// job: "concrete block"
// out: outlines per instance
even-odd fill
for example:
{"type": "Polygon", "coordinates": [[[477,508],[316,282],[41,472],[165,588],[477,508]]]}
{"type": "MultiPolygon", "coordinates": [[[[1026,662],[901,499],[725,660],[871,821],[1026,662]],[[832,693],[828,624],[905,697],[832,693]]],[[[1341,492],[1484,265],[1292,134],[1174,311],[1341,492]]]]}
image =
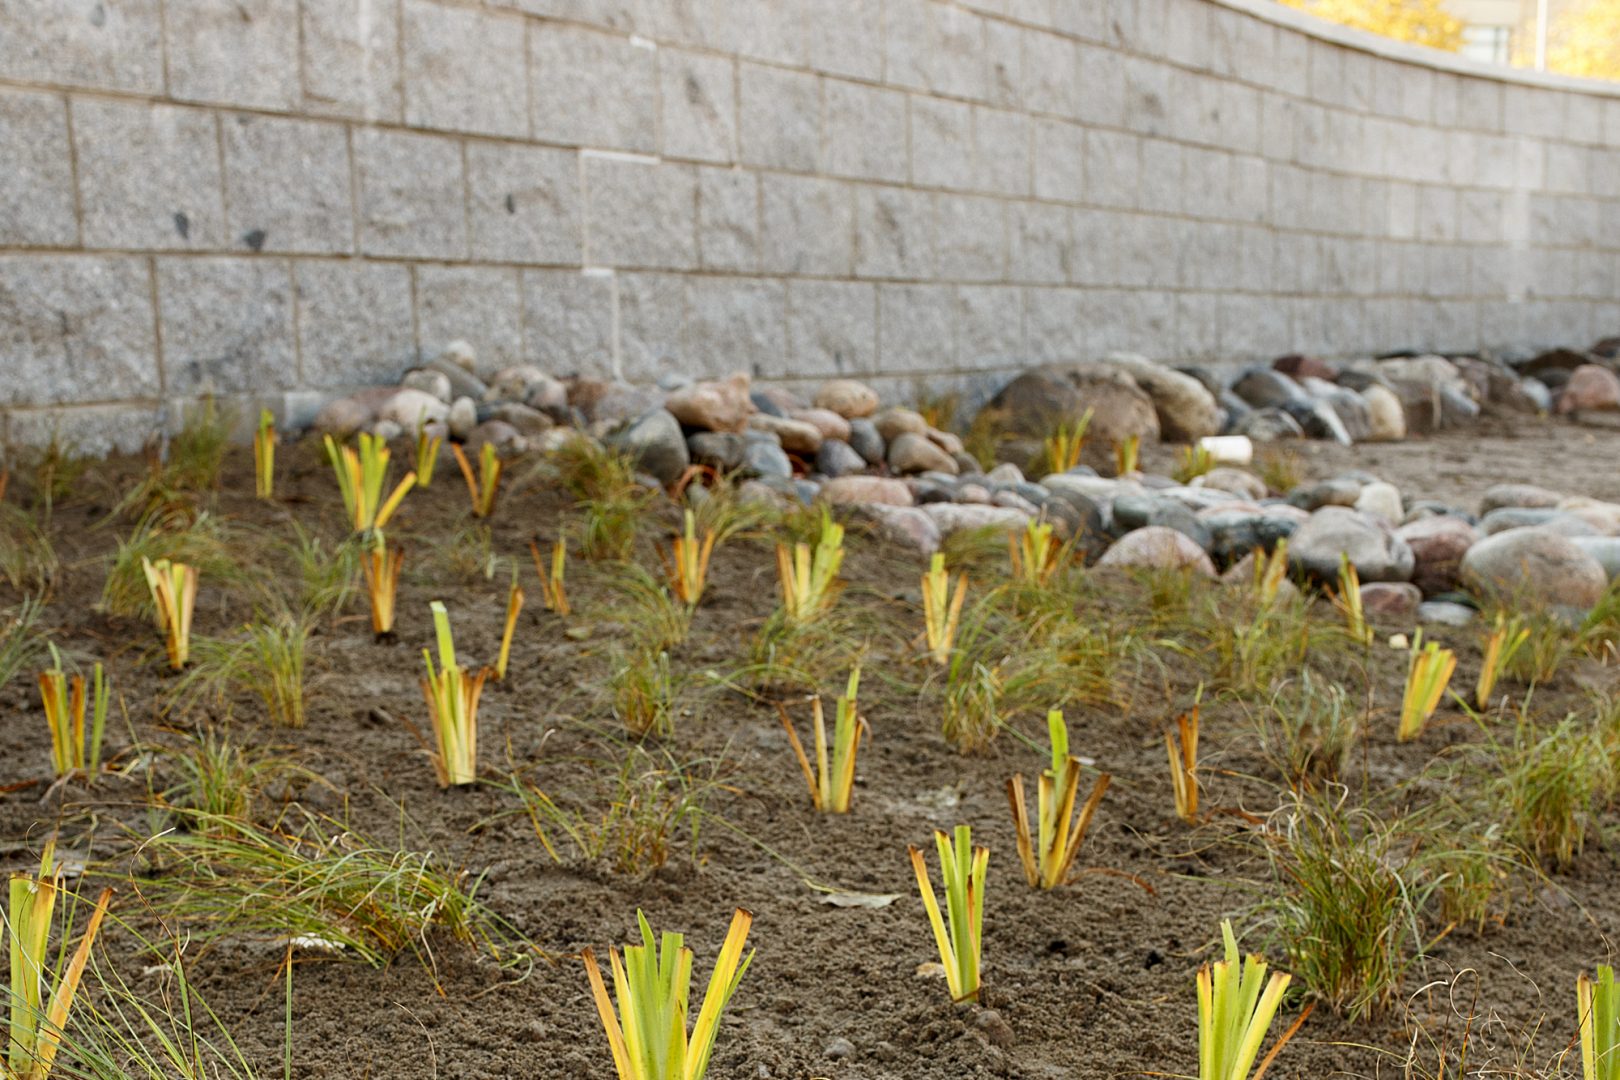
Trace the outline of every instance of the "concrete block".
{"type": "Polygon", "coordinates": [[[149,404],[130,405],[95,405],[10,411],[7,445],[41,447],[54,443],[74,455],[94,458],[116,453],[135,454],[147,447],[163,423],[163,409],[149,404]]]}
{"type": "Polygon", "coordinates": [[[538,139],[595,148],[648,152],[657,150],[658,90],[656,51],[629,37],[542,21],[529,26],[530,94],[533,134],[538,139]]]}
{"type": "Polygon", "coordinates": [[[224,245],[224,218],[216,120],[211,113],[183,108],[121,101],[81,100],[74,102],[74,140],[77,156],[85,244],[90,247],[156,250],[212,249],[224,245]]]}
{"type": "Polygon", "coordinates": [[[1604,140],[1610,148],[1620,149],[1620,99],[1611,99],[1604,102],[1604,140]]]}
{"type": "Polygon", "coordinates": [[[1428,186],[1418,188],[1418,238],[1430,241],[1448,241],[1456,238],[1457,227],[1457,191],[1448,188],[1428,186]]]}
{"type": "Polygon", "coordinates": [[[1456,125],[1489,134],[1496,134],[1503,130],[1502,115],[1503,85],[1494,79],[1486,79],[1463,76],[1456,84],[1456,125]]]}
{"type": "MultiPolygon", "coordinates": [[[[1142,209],[1168,213],[1179,213],[1183,211],[1186,192],[1182,185],[1183,159],[1188,150],[1179,144],[1157,139],[1143,139],[1140,144],[1140,178],[1137,202],[1142,209]]],[[[1280,220],[1286,224],[1286,217],[1280,220]]]]}
{"type": "Polygon", "coordinates": [[[1563,132],[1567,93],[1531,86],[1510,84],[1504,87],[1504,107],[1503,112],[1504,130],[1510,134],[1546,137],[1557,137],[1563,132]]]}
{"type": "Polygon", "coordinates": [[[36,247],[68,247],[77,243],[78,229],[75,210],[73,171],[65,100],[58,95],[23,91],[0,91],[0,159],[6,163],[0,170],[0,244],[36,247]]]}
{"type": "Polygon", "coordinates": [[[165,0],[166,53],[169,93],[176,99],[275,110],[291,110],[300,102],[298,0],[165,0]]]}
{"type": "Polygon", "coordinates": [[[464,339],[476,349],[480,371],[490,372],[524,362],[523,309],[518,270],[494,267],[454,267],[423,265],[415,268],[415,289],[418,345],[424,357],[436,356],[451,342],[464,339]]]}
{"type": "Polygon", "coordinates": [[[822,178],[764,174],[760,177],[762,234],[760,248],[761,266],[766,272],[823,276],[846,276],[853,271],[856,235],[854,190],[847,184],[822,178]]]}
{"type": "Polygon", "coordinates": [[[737,169],[701,168],[698,173],[698,240],[700,265],[706,269],[745,272],[757,269],[759,264],[760,213],[759,176],[754,172],[737,169]]]}
{"type": "Polygon", "coordinates": [[[803,0],[777,0],[770,4],[761,4],[754,0],[711,0],[709,5],[718,34],[711,43],[722,51],[786,66],[804,67],[806,51],[806,21],[803,0]]]}
{"type": "Polygon", "coordinates": [[[946,371],[957,367],[955,335],[956,300],[954,287],[946,285],[918,284],[914,285],[883,285],[878,287],[879,335],[879,364],[884,373],[946,371]]]}
{"type": "Polygon", "coordinates": [[[236,114],[221,117],[224,150],[228,245],[255,251],[346,254],[354,250],[355,235],[347,132],[340,124],[236,114]]]}
{"type": "Polygon", "coordinates": [[[1079,49],[1079,82],[1077,116],[1082,122],[1116,128],[1126,124],[1126,95],[1125,56],[1111,48],[1081,45],[1079,49]]]}
{"type": "Polygon", "coordinates": [[[1084,187],[1086,200],[1092,204],[1125,208],[1135,208],[1141,180],[1140,140],[1132,135],[1100,130],[1087,130],[1084,139],[1084,187]]]}
{"type": "Polygon", "coordinates": [[[615,376],[614,325],[616,282],[614,275],[564,270],[523,270],[522,275],[525,360],[554,375],[578,373],[599,377],[615,376]]]}
{"type": "Polygon", "coordinates": [[[406,124],[416,127],[505,136],[526,136],[529,131],[523,20],[513,16],[438,3],[431,0],[403,0],[403,75],[406,124]]]}
{"type": "Polygon", "coordinates": [[[740,66],[738,116],[741,160],[746,164],[802,172],[819,171],[823,160],[821,91],[818,79],[811,75],[745,63],[740,66]]]}
{"type": "Polygon", "coordinates": [[[1085,292],[1077,288],[1057,287],[1025,287],[1024,292],[1024,342],[1030,359],[1040,363],[1074,361],[1088,358],[1088,325],[1084,304],[1085,292]]]}
{"type": "Polygon", "coordinates": [[[1603,107],[1606,103],[1604,99],[1580,93],[1569,93],[1564,95],[1565,103],[1563,137],[1572,142],[1585,145],[1601,145],[1604,141],[1603,107]]]}
{"type": "Polygon", "coordinates": [[[65,0],[7,0],[0,8],[0,69],[9,79],[65,86],[159,94],[164,86],[161,0],[125,0],[119,3],[70,3],[65,0]]]}
{"type": "Polygon", "coordinates": [[[925,193],[895,187],[863,186],[856,190],[856,249],[855,274],[862,277],[921,279],[933,276],[936,266],[931,197],[925,193]]]}
{"type": "Polygon", "coordinates": [[[977,100],[984,96],[986,81],[984,18],[968,10],[922,0],[890,0],[885,5],[885,79],[892,84],[977,100]]]}
{"type": "Polygon", "coordinates": [[[1021,101],[1024,107],[1032,111],[1077,119],[1080,112],[1081,90],[1078,43],[1071,39],[1043,31],[1025,30],[1023,36],[1021,101]]]}
{"type": "Polygon", "coordinates": [[[1169,135],[1169,112],[1171,68],[1148,58],[1131,56],[1122,59],[1123,79],[1122,125],[1130,130],[1146,135],[1169,135]]]}
{"type": "Polygon", "coordinates": [[[1206,361],[1216,354],[1219,348],[1218,299],[1216,294],[1200,293],[1180,293],[1175,296],[1176,313],[1175,353],[1171,359],[1190,361],[1206,361]]]}
{"type": "Polygon", "coordinates": [[[735,64],[731,59],[664,48],[659,57],[663,139],[663,152],[666,156],[724,163],[735,161],[737,155],[735,64]]]}
{"type": "Polygon", "coordinates": [[[1070,279],[1071,253],[1076,251],[1070,230],[1071,210],[1060,205],[1034,202],[1014,202],[1008,204],[1008,279],[1025,284],[1063,284],[1070,279]]]}
{"type": "Polygon", "coordinates": [[[794,374],[788,351],[785,288],[781,281],[706,276],[687,278],[687,314],[683,354],[703,365],[702,374],[717,375],[736,370],[746,370],[757,377],[780,377],[794,374]]]}
{"type": "Polygon", "coordinates": [[[364,120],[397,121],[403,119],[403,93],[400,70],[400,31],[397,5],[379,3],[375,0],[324,0],[300,5],[304,92],[304,108],[311,112],[364,120]]]}
{"type": "Polygon", "coordinates": [[[686,279],[680,275],[652,273],[618,274],[618,377],[637,382],[655,382],[660,375],[671,372],[690,374],[683,362],[686,316],[686,279]]]}
{"type": "Polygon", "coordinates": [[[804,25],[806,58],[810,68],[827,74],[877,82],[882,76],[883,59],[882,38],[882,7],[867,0],[803,0],[805,19],[804,25]]]}
{"type": "Polygon", "coordinates": [[[297,327],[301,361],[301,385],[314,389],[335,390],[396,382],[416,357],[410,268],[401,265],[330,260],[296,261],[293,271],[297,302],[297,327]]]}
{"type": "Polygon", "coordinates": [[[975,107],[973,111],[973,151],[975,186],[978,190],[1013,196],[1026,196],[1032,193],[1033,151],[1030,120],[1027,114],[975,107]]]}
{"type": "Polygon", "coordinates": [[[1016,109],[1022,109],[1023,71],[1023,27],[991,18],[985,22],[985,86],[984,100],[995,106],[1016,109]]]}
{"type": "Polygon", "coordinates": [[[955,301],[956,352],[958,367],[982,370],[1021,366],[1025,357],[1022,330],[1023,293],[1017,286],[957,286],[955,301]]]}
{"type": "Polygon", "coordinates": [[[571,151],[471,140],[466,147],[468,206],[472,258],[479,261],[540,264],[580,264],[583,248],[583,216],[578,157],[571,151]]]}
{"type": "Polygon", "coordinates": [[[1265,296],[1242,294],[1224,294],[1220,297],[1218,311],[1220,349],[1223,355],[1233,358],[1270,359],[1294,347],[1292,343],[1291,309],[1265,296]]]}
{"type": "Polygon", "coordinates": [[[825,87],[826,171],[833,175],[904,183],[908,175],[907,146],[907,98],[902,92],[829,79],[825,87]]]}
{"type": "Polygon", "coordinates": [[[159,390],[150,277],[145,259],[133,257],[0,255],[0,355],[5,358],[5,378],[0,380],[0,405],[38,405],[157,397],[159,390]]]}
{"type": "Polygon", "coordinates": [[[793,372],[800,375],[825,376],[868,373],[878,369],[877,334],[877,287],[871,284],[837,281],[795,280],[787,282],[789,349],[793,372]]]}
{"type": "Polygon", "coordinates": [[[937,249],[937,276],[944,280],[971,282],[992,282],[1005,280],[1007,260],[1006,211],[1003,201],[986,197],[941,194],[934,197],[935,219],[935,241],[937,249]]]}
{"type": "Polygon", "coordinates": [[[373,255],[424,258],[466,258],[468,245],[462,153],[460,143],[453,139],[430,135],[366,129],[352,133],[361,223],[361,251],[373,255]]]}
{"type": "Polygon", "coordinates": [[[1034,122],[1033,138],[1034,154],[1034,192],[1037,197],[1073,202],[1081,201],[1085,193],[1084,174],[1084,153],[1085,129],[1078,125],[1062,121],[1037,118],[1034,122]]]}
{"type": "Polygon", "coordinates": [[[911,182],[924,186],[964,189],[975,187],[973,151],[973,109],[965,103],[914,95],[910,101],[911,182]]]}
{"type": "Polygon", "coordinates": [[[1471,243],[1502,243],[1507,239],[1506,225],[1508,218],[1507,196],[1499,192],[1465,191],[1459,193],[1457,210],[1458,218],[1457,239],[1471,243]]]}
{"type": "Polygon", "coordinates": [[[299,381],[293,321],[293,283],[289,264],[282,260],[247,258],[160,258],[157,263],[157,289],[161,327],[165,396],[198,397],[207,394],[257,393],[297,388],[299,381]]]}
{"type": "Polygon", "coordinates": [[[696,173],[693,167],[588,155],[584,161],[586,204],[586,258],[588,265],[632,268],[692,269],[697,266],[696,221],[696,173]]]}

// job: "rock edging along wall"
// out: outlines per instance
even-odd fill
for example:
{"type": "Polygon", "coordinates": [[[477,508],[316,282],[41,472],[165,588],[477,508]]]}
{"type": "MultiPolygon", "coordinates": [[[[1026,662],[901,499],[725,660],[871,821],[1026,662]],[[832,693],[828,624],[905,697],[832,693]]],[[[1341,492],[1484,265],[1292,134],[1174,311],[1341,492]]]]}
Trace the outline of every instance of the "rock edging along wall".
{"type": "Polygon", "coordinates": [[[512,361],[646,382],[666,369],[812,381],[838,372],[889,381],[1007,371],[1029,362],[1133,349],[1161,359],[1244,359],[1298,349],[1334,355],[1398,347],[1460,350],[1589,340],[1620,325],[1620,96],[1602,85],[1501,74],[1330,28],[1257,0],[7,0],[0,12],[0,396],[8,442],[41,442],[60,424],[87,450],[141,442],[182,402],[208,392],[277,406],[294,421],[340,390],[387,380],[457,337],[473,342],[486,369],[512,361]]]}

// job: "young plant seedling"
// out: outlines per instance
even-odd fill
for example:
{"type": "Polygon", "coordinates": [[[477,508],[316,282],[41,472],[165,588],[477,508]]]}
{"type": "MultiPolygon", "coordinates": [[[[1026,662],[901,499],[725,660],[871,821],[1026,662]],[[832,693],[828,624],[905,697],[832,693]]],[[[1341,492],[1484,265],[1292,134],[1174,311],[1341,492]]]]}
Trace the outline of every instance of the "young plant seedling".
{"type": "Polygon", "coordinates": [[[1361,597],[1361,585],[1358,571],[1346,554],[1341,553],[1337,590],[1330,592],[1330,598],[1335,608],[1339,610],[1344,619],[1346,632],[1353,641],[1365,647],[1372,643],[1374,635],[1372,627],[1367,623],[1361,597]]]}
{"type": "Polygon", "coordinates": [[[701,542],[697,539],[695,513],[688,508],[684,515],[684,534],[673,538],[668,553],[660,548],[672,594],[689,607],[696,607],[705,589],[709,564],[716,541],[716,533],[711,529],[706,529],[701,542]]]}
{"type": "Polygon", "coordinates": [[[970,826],[958,825],[953,836],[938,830],[935,835],[949,922],[942,917],[922,851],[914,846],[908,849],[921,896],[930,921],[953,1002],[977,1002],[980,991],[984,889],[989,852],[987,848],[972,846],[970,826]]]}
{"type": "Polygon", "coordinates": [[[1116,476],[1126,476],[1138,471],[1140,447],[1140,435],[1132,434],[1114,444],[1116,471],[1116,476]]]}
{"type": "Polygon", "coordinates": [[[1578,1027],[1584,1080],[1620,1080],[1620,995],[1617,991],[1613,967],[1600,964],[1595,981],[1583,972],[1577,978],[1578,1027]]]}
{"type": "Polygon", "coordinates": [[[158,627],[165,636],[167,654],[172,669],[178,671],[185,667],[189,658],[192,621],[199,578],[194,567],[161,558],[154,562],[142,556],[143,570],[155,605],[158,627]]]}
{"type": "Polygon", "coordinates": [[[1080,418],[1071,425],[1059,424],[1044,441],[1047,468],[1049,472],[1060,473],[1072,470],[1079,464],[1087,432],[1093,417],[1093,409],[1087,408],[1080,418]]]}
{"type": "Polygon", "coordinates": [[[355,531],[363,533],[384,528],[417,480],[416,472],[408,472],[384,501],[382,496],[391,454],[382,437],[362,433],[356,437],[358,448],[338,445],[330,435],[325,437],[325,448],[334,469],[348,516],[355,531]]]}
{"type": "Polygon", "coordinates": [[[431,484],[438,461],[442,442],[442,436],[428,435],[425,417],[417,424],[415,448],[415,470],[417,478],[416,485],[421,488],[428,488],[431,484]]]}
{"type": "Polygon", "coordinates": [[[958,632],[969,579],[964,571],[960,574],[953,594],[950,588],[950,577],[945,568],[944,553],[935,553],[932,557],[929,571],[922,578],[922,594],[925,622],[925,639],[929,655],[934,662],[948,667],[958,632]]]}
{"type": "Polygon", "coordinates": [[[57,897],[64,891],[60,872],[54,867],[54,842],[46,843],[38,877],[17,872],[10,878],[7,917],[0,921],[0,941],[4,941],[9,930],[10,980],[6,995],[10,1000],[9,1025],[3,1073],[7,1080],[48,1080],[76,994],[111,897],[112,889],[103,890],[90,914],[78,945],[66,965],[52,971],[48,964],[50,934],[57,897]]]}
{"type": "Polygon", "coordinates": [[[858,693],[860,670],[857,666],[849,676],[845,695],[837,698],[830,756],[822,700],[818,694],[812,698],[814,765],[810,759],[785,709],[781,709],[780,717],[807,783],[815,810],[828,813],[847,813],[850,808],[858,747],[868,727],[858,711],[858,693]]]}
{"type": "Polygon", "coordinates": [[[430,606],[433,615],[439,655],[439,669],[435,671],[432,655],[426,648],[422,651],[428,674],[422,683],[430,714],[436,748],[431,755],[440,785],[444,788],[475,783],[477,776],[477,712],[482,689],[490,670],[486,668],[471,676],[458,665],[447,611],[443,602],[433,601],[430,606]]]}
{"type": "Polygon", "coordinates": [[[376,530],[372,540],[361,553],[360,562],[369,597],[372,629],[376,640],[384,640],[393,634],[396,606],[396,592],[404,556],[403,549],[387,547],[383,531],[376,530]]]}
{"type": "Polygon", "coordinates": [[[1213,452],[1203,445],[1195,444],[1184,448],[1180,453],[1177,466],[1173,473],[1173,477],[1178,483],[1185,484],[1212,471],[1216,463],[1213,452]]]}
{"type": "Polygon", "coordinates": [[[1178,817],[1188,824],[1196,824],[1198,819],[1200,787],[1198,772],[1199,705],[1195,704],[1192,709],[1176,718],[1177,732],[1166,732],[1165,738],[1172,782],[1175,808],[1178,817]]]}
{"type": "Polygon", "coordinates": [[[1280,538],[1269,556],[1263,549],[1257,548],[1254,553],[1254,584],[1255,594],[1262,603],[1269,604],[1277,598],[1288,571],[1288,539],[1280,538]]]}
{"type": "Polygon", "coordinates": [[[1435,711],[1448,686],[1457,663],[1455,653],[1431,641],[1425,646],[1422,641],[1422,633],[1420,628],[1414,635],[1410,653],[1409,670],[1403,699],[1398,738],[1403,742],[1416,738],[1435,711]]]}
{"type": "Polygon", "coordinates": [[[1483,710],[1488,707],[1495,686],[1500,676],[1530,637],[1530,629],[1524,626],[1518,616],[1509,621],[1504,612],[1498,612],[1493,630],[1485,643],[1483,660],[1474,695],[1476,708],[1483,710]]]}
{"type": "Polygon", "coordinates": [[[1076,819],[1074,810],[1080,775],[1080,761],[1069,753],[1068,734],[1062,711],[1053,709],[1048,715],[1052,763],[1037,779],[1038,826],[1032,839],[1022,774],[1016,774],[1008,781],[1007,789],[1017,835],[1018,850],[1030,887],[1050,890],[1066,883],[1095,812],[1111,780],[1110,774],[1100,774],[1076,819]]]}
{"type": "Polygon", "coordinates": [[[836,594],[837,576],[843,560],[844,527],[823,510],[821,532],[813,552],[808,544],[799,543],[790,551],[786,545],[778,544],[776,549],[780,586],[785,614],[790,623],[803,623],[811,621],[829,609],[836,594]]]}
{"type": "Polygon", "coordinates": [[[752,960],[754,953],[742,954],[752,922],[752,914],[740,908],[735,911],[690,1036],[686,1027],[693,956],[682,934],[665,932],[659,942],[642,912],[636,913],[643,944],[625,947],[622,963],[617,949],[608,950],[617,1014],[592,949],[586,949],[582,955],[593,998],[609,1042],[618,1080],[702,1080],[708,1068],[722,1015],[752,960]]]}
{"type": "Polygon", "coordinates": [[[1053,535],[1053,528],[1050,523],[1031,519],[1021,533],[1013,532],[1008,533],[1009,557],[1012,575],[1015,579],[1032,586],[1044,585],[1054,574],[1061,562],[1062,548],[1053,535]]]}
{"type": "Polygon", "coordinates": [[[85,680],[82,675],[67,676],[62,669],[60,656],[54,644],[49,644],[52,667],[39,675],[38,684],[51,735],[54,775],[59,778],[79,773],[93,782],[99,771],[101,747],[111,693],[100,662],[94,665],[89,703],[90,727],[86,730],[87,701],[85,680]]]}
{"type": "Polygon", "coordinates": [[[541,582],[543,602],[546,609],[560,616],[567,617],[571,610],[565,586],[565,577],[567,550],[564,542],[560,537],[553,546],[548,569],[542,559],[538,543],[531,540],[530,547],[536,570],[541,582]]]}
{"type": "Polygon", "coordinates": [[[496,681],[504,681],[506,677],[515,627],[525,602],[525,595],[518,582],[515,567],[510,587],[503,633],[495,671],[496,681]]]}
{"type": "Polygon", "coordinates": [[[253,439],[253,451],[255,467],[256,494],[259,499],[266,500],[273,498],[275,454],[278,438],[271,409],[262,409],[253,439]]]}
{"type": "MultiPolygon", "coordinates": [[[[1224,959],[1202,966],[1197,977],[1199,1040],[1199,1080],[1250,1080],[1251,1069],[1292,977],[1279,971],[1267,977],[1268,965],[1262,956],[1253,953],[1243,958],[1240,966],[1238,947],[1229,922],[1222,921],[1224,959]]],[[[1284,1045],[1295,1035],[1309,1013],[1309,1007],[1275,1043],[1252,1076],[1252,1080],[1260,1080],[1284,1045]]]]}
{"type": "Polygon", "coordinates": [[[452,444],[451,449],[467,485],[474,517],[484,519],[493,515],[498,498],[502,464],[493,443],[485,442],[480,453],[479,467],[476,474],[460,445],[452,444]]]}

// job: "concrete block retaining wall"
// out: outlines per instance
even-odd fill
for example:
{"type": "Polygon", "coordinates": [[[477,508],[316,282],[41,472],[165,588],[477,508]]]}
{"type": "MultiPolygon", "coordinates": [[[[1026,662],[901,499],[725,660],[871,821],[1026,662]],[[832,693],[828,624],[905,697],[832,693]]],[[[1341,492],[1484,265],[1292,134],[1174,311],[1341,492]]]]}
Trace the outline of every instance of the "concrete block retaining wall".
{"type": "Polygon", "coordinates": [[[294,419],[337,391],[394,379],[416,358],[465,337],[489,367],[513,361],[644,382],[667,370],[811,381],[841,372],[898,384],[1008,372],[1027,363],[1129,348],[1162,359],[1235,360],[1297,350],[1343,355],[1392,348],[1526,347],[1620,332],[1620,97],[1603,85],[1499,72],[1328,26],[1257,0],[5,0],[0,26],[0,438],[38,443],[60,425],[87,451],[136,445],[172,418],[174,403],[209,393],[275,405],[294,419]]]}

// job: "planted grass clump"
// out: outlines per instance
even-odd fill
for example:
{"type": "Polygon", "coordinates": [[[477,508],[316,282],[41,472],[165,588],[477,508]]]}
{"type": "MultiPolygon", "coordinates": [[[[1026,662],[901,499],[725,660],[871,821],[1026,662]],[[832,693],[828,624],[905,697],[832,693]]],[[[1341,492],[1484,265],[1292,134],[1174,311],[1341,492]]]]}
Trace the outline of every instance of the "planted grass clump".
{"type": "Polygon", "coordinates": [[[724,764],[721,760],[681,760],[669,751],[603,738],[604,753],[576,760],[575,783],[548,780],[545,788],[516,775],[501,787],[517,802],[542,847],[555,862],[588,866],[603,865],[614,874],[636,877],[663,868],[683,844],[695,861],[704,824],[713,814],[709,803],[728,786],[722,779],[724,764]]]}
{"type": "Polygon", "coordinates": [[[256,699],[272,725],[303,728],[307,717],[309,692],[306,671],[312,626],[308,617],[284,611],[245,626],[239,637],[228,639],[206,639],[198,642],[196,663],[175,687],[175,698],[186,706],[206,697],[227,706],[235,693],[245,693],[256,699]]]}
{"type": "Polygon", "coordinates": [[[918,886],[944,970],[952,1001],[958,1003],[979,1001],[981,986],[981,970],[985,885],[989,852],[986,847],[972,845],[970,826],[959,824],[951,835],[937,830],[935,838],[946,905],[943,917],[921,850],[913,846],[909,851],[918,886]]]}
{"type": "Polygon", "coordinates": [[[1567,867],[1582,851],[1588,837],[1596,828],[1600,807],[1614,793],[1616,780],[1613,763],[1596,728],[1572,716],[1548,730],[1521,722],[1512,743],[1498,747],[1489,769],[1495,775],[1494,808],[1512,840],[1535,859],[1555,867],[1567,867]]]}
{"type": "Polygon", "coordinates": [[[1397,1001],[1408,973],[1422,958],[1429,944],[1423,929],[1425,909],[1439,882],[1426,862],[1413,856],[1414,840],[1397,821],[1389,821],[1365,806],[1351,805],[1347,791],[1337,788],[1316,794],[1294,794],[1270,819],[1262,834],[1272,871],[1272,896],[1264,903],[1293,970],[1313,997],[1356,1019],[1382,1013],[1397,1001]]]}
{"type": "Polygon", "coordinates": [[[138,889],[160,914],[177,922],[192,939],[205,944],[229,937],[248,936],[358,960],[377,968],[408,952],[432,970],[436,935],[476,948],[507,964],[522,959],[527,945],[511,927],[476,898],[481,879],[467,872],[448,868],[434,854],[386,847],[334,820],[293,809],[272,826],[196,811],[170,810],[177,826],[146,839],[140,848],[142,866],[137,868],[138,889]]]}

